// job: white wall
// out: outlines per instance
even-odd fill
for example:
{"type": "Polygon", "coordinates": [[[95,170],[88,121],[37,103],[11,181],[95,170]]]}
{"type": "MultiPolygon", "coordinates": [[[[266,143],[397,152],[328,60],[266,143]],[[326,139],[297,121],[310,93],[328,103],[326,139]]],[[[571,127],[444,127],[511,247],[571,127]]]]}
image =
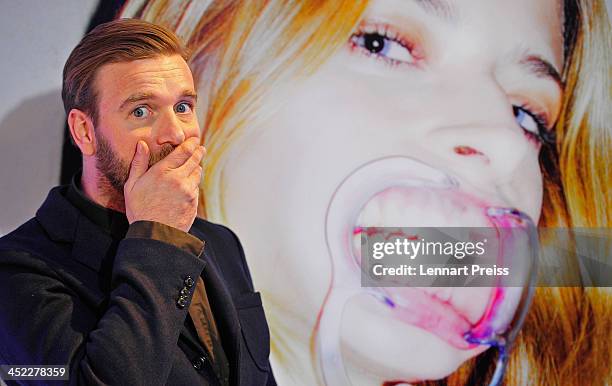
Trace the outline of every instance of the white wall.
{"type": "Polygon", "coordinates": [[[57,184],[59,179],[64,116],[60,93],[63,65],[71,50],[80,41],[98,0],[0,0],[0,41],[2,85],[0,89],[0,235],[7,233],[32,216],[45,198],[49,188],[57,184]]]}

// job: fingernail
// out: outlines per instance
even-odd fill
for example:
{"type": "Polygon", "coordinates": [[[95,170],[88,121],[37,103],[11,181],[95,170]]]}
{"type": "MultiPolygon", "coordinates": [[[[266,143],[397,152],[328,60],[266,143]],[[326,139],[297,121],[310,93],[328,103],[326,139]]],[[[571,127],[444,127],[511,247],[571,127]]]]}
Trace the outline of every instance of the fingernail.
{"type": "Polygon", "coordinates": [[[149,151],[146,145],[146,142],[145,142],[141,140],[138,144],[139,146],[139,153],[146,155],[149,151]]]}
{"type": "Polygon", "coordinates": [[[138,154],[142,154],[143,152],[143,147],[141,141],[138,141],[137,146],[137,152],[138,154]]]}

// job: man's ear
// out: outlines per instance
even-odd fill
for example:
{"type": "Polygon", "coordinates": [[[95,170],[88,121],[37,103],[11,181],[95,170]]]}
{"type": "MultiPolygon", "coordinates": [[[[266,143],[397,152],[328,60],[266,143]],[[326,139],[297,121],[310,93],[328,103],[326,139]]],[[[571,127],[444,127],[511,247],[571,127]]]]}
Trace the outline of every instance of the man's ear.
{"type": "Polygon", "coordinates": [[[95,154],[95,141],[94,126],[92,120],[89,115],[82,111],[74,108],[69,112],[67,120],[71,135],[74,142],[81,151],[84,156],[91,156],[95,154]]]}

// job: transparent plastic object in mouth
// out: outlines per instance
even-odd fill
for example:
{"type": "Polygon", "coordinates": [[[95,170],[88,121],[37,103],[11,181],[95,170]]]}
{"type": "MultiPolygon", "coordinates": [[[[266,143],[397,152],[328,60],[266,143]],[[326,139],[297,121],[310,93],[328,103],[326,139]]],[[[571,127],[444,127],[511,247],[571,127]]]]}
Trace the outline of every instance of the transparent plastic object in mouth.
{"type": "MultiPolygon", "coordinates": [[[[351,386],[342,357],[340,342],[343,312],[348,301],[357,296],[371,296],[382,302],[386,302],[385,288],[361,287],[359,259],[354,256],[352,246],[352,235],[362,209],[371,198],[389,188],[425,189],[431,194],[453,190],[461,190],[461,184],[457,179],[439,170],[414,159],[406,157],[387,157],[370,162],[358,168],[342,181],[331,198],[326,217],[326,239],[332,266],[332,278],[325,300],[320,312],[315,334],[315,354],[325,386],[351,386]]],[[[497,264],[510,267],[515,274],[523,279],[519,286],[515,280],[510,287],[505,276],[499,276],[482,317],[465,332],[464,339],[472,345],[487,345],[498,350],[497,366],[489,385],[497,385],[501,383],[510,349],[523,323],[532,300],[537,268],[538,239],[536,227],[527,215],[515,209],[501,205],[483,207],[484,214],[493,228],[497,229],[499,250],[497,256],[497,264]]]]}

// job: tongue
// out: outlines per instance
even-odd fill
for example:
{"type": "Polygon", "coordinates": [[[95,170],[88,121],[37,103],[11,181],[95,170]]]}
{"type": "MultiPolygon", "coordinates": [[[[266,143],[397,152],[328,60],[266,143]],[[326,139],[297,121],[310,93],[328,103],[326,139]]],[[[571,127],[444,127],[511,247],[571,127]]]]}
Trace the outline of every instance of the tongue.
{"type": "MultiPolygon", "coordinates": [[[[371,228],[446,227],[489,227],[493,225],[487,216],[487,205],[482,201],[454,188],[410,187],[390,187],[378,193],[367,202],[362,209],[358,218],[353,238],[354,255],[359,259],[361,229],[365,227],[371,228]]],[[[432,324],[438,325],[434,330],[446,331],[444,338],[459,347],[464,344],[462,336],[468,331],[469,327],[479,321],[484,314],[492,294],[492,289],[480,287],[442,288],[413,288],[389,287],[384,290],[390,301],[397,305],[395,310],[398,317],[408,323],[431,330],[432,324]]]]}

